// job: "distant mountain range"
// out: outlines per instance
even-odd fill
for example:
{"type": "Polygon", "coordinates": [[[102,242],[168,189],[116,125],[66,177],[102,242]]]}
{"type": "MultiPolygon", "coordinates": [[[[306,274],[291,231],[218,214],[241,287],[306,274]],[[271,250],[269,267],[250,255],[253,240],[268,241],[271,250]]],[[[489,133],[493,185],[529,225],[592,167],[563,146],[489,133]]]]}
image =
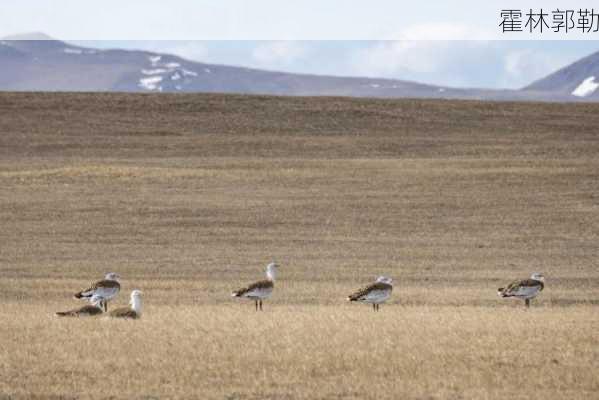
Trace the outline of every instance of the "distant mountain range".
{"type": "Polygon", "coordinates": [[[599,53],[595,53],[520,90],[464,89],[424,84],[402,80],[311,75],[268,71],[248,68],[209,64],[187,60],[175,55],[133,50],[103,50],[76,46],[38,34],[0,38],[0,91],[114,91],[137,92],[210,92],[280,95],[378,97],[385,98],[432,98],[500,100],[577,101],[599,101],[599,53]]]}

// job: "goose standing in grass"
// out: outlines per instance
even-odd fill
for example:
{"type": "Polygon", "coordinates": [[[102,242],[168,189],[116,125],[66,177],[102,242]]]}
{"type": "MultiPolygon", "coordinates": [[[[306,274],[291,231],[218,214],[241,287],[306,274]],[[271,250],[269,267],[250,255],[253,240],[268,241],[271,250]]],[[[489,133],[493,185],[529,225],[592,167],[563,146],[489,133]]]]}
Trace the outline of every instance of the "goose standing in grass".
{"type": "Polygon", "coordinates": [[[78,317],[93,316],[98,315],[103,313],[103,298],[99,296],[92,296],[90,302],[91,304],[80,307],[80,308],[62,312],[56,312],[56,315],[62,317],[78,317]]]}
{"type": "Polygon", "coordinates": [[[103,300],[104,312],[108,311],[107,303],[119,293],[120,289],[120,285],[119,281],[120,277],[118,274],[112,272],[105,275],[105,278],[95,283],[89,288],[75,294],[74,297],[78,299],[84,298],[86,299],[90,299],[94,296],[100,296],[103,300]]]}
{"type": "Polygon", "coordinates": [[[525,300],[525,306],[530,308],[530,300],[536,297],[544,288],[544,276],[540,273],[533,273],[529,279],[511,282],[507,287],[498,289],[498,295],[503,298],[511,298],[511,297],[525,300]]]}
{"type": "Polygon", "coordinates": [[[256,311],[262,310],[262,304],[263,300],[268,299],[272,293],[274,288],[274,284],[276,277],[276,273],[279,267],[274,261],[266,267],[266,275],[267,279],[256,282],[246,287],[236,290],[231,293],[231,297],[239,297],[251,299],[255,302],[256,311]]]}
{"type": "Polygon", "coordinates": [[[143,310],[142,292],[139,290],[133,290],[131,293],[129,307],[118,308],[110,312],[109,316],[114,318],[137,319],[141,317],[143,310]]]}
{"type": "Polygon", "coordinates": [[[373,284],[367,286],[348,296],[347,301],[358,301],[373,304],[373,310],[378,311],[380,304],[388,300],[391,295],[393,289],[391,277],[379,276],[373,284]]]}

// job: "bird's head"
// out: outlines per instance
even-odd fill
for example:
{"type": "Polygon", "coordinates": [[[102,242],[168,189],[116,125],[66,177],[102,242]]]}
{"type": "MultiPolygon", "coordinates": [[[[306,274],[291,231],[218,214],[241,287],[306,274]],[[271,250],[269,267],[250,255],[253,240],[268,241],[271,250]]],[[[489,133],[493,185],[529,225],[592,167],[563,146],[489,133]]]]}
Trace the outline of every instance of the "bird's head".
{"type": "Polygon", "coordinates": [[[531,275],[531,279],[534,280],[542,282],[546,281],[545,280],[545,278],[543,274],[538,272],[536,272],[531,275]]]}
{"type": "Polygon", "coordinates": [[[392,284],[392,278],[383,276],[379,276],[375,281],[379,283],[392,284]]]}
{"type": "Polygon", "coordinates": [[[275,262],[271,262],[271,263],[267,265],[266,272],[268,278],[274,281],[276,276],[276,274],[279,268],[279,265],[275,262]]]}
{"type": "Polygon", "coordinates": [[[136,289],[132,291],[130,297],[131,295],[131,299],[137,298],[141,298],[141,297],[143,293],[141,290],[136,289]]]}
{"type": "Polygon", "coordinates": [[[106,274],[105,279],[108,280],[118,281],[120,279],[120,275],[116,273],[112,272],[106,274]]]}

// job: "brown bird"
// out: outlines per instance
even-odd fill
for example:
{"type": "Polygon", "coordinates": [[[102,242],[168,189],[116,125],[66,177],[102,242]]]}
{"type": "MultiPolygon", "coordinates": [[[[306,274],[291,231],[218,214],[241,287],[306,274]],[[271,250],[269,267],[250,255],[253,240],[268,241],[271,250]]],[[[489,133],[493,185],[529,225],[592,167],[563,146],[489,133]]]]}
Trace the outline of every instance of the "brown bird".
{"type": "Polygon", "coordinates": [[[89,288],[75,294],[74,297],[78,299],[89,299],[95,296],[100,296],[103,300],[104,311],[108,311],[107,305],[108,301],[115,297],[119,292],[121,287],[119,281],[120,277],[118,274],[110,272],[106,275],[104,279],[95,283],[89,288]]]}
{"type": "Polygon", "coordinates": [[[246,287],[236,290],[231,293],[231,297],[239,297],[251,299],[255,302],[256,311],[262,310],[262,301],[269,298],[273,292],[277,269],[280,267],[276,263],[272,262],[267,266],[266,271],[267,279],[253,283],[246,287]]]}
{"type": "Polygon", "coordinates": [[[385,302],[391,295],[393,288],[391,278],[381,276],[372,284],[367,286],[348,296],[347,301],[358,301],[366,303],[371,303],[373,306],[373,310],[378,311],[380,304],[385,302]]]}
{"type": "Polygon", "coordinates": [[[139,290],[132,290],[130,297],[130,307],[126,307],[118,308],[110,312],[109,316],[114,318],[137,319],[141,317],[143,310],[143,303],[141,295],[144,294],[139,290]]]}
{"type": "Polygon", "coordinates": [[[62,317],[76,317],[95,316],[103,313],[102,305],[104,300],[98,296],[93,296],[91,300],[91,304],[80,307],[80,308],[62,312],[56,312],[56,315],[62,317]]]}
{"type": "Polygon", "coordinates": [[[530,300],[536,297],[544,288],[544,276],[540,273],[533,273],[530,279],[514,281],[504,288],[498,288],[498,295],[503,298],[513,298],[524,299],[526,308],[530,307],[530,300]]]}

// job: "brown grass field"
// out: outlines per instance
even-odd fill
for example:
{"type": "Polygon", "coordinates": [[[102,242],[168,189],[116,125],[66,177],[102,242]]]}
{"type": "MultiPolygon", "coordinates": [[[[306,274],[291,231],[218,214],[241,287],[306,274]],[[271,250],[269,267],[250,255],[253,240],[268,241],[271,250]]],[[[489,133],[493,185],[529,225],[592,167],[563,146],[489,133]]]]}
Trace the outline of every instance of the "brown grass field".
{"type": "Polygon", "coordinates": [[[584,399],[599,398],[599,105],[265,97],[261,96],[3,93],[0,102],[0,399],[584,399]],[[121,273],[123,290],[111,306],[124,305],[132,288],[144,290],[145,314],[136,322],[104,318],[59,319],[53,313],[80,305],[71,295],[111,270],[121,273]],[[262,313],[255,313],[252,303],[231,299],[229,291],[263,276],[265,264],[274,259],[282,265],[274,294],[262,313]],[[366,305],[347,303],[344,297],[382,273],[395,280],[393,299],[376,314],[366,305]],[[520,302],[499,299],[496,288],[536,271],[545,273],[547,287],[527,311],[520,302]]]}

